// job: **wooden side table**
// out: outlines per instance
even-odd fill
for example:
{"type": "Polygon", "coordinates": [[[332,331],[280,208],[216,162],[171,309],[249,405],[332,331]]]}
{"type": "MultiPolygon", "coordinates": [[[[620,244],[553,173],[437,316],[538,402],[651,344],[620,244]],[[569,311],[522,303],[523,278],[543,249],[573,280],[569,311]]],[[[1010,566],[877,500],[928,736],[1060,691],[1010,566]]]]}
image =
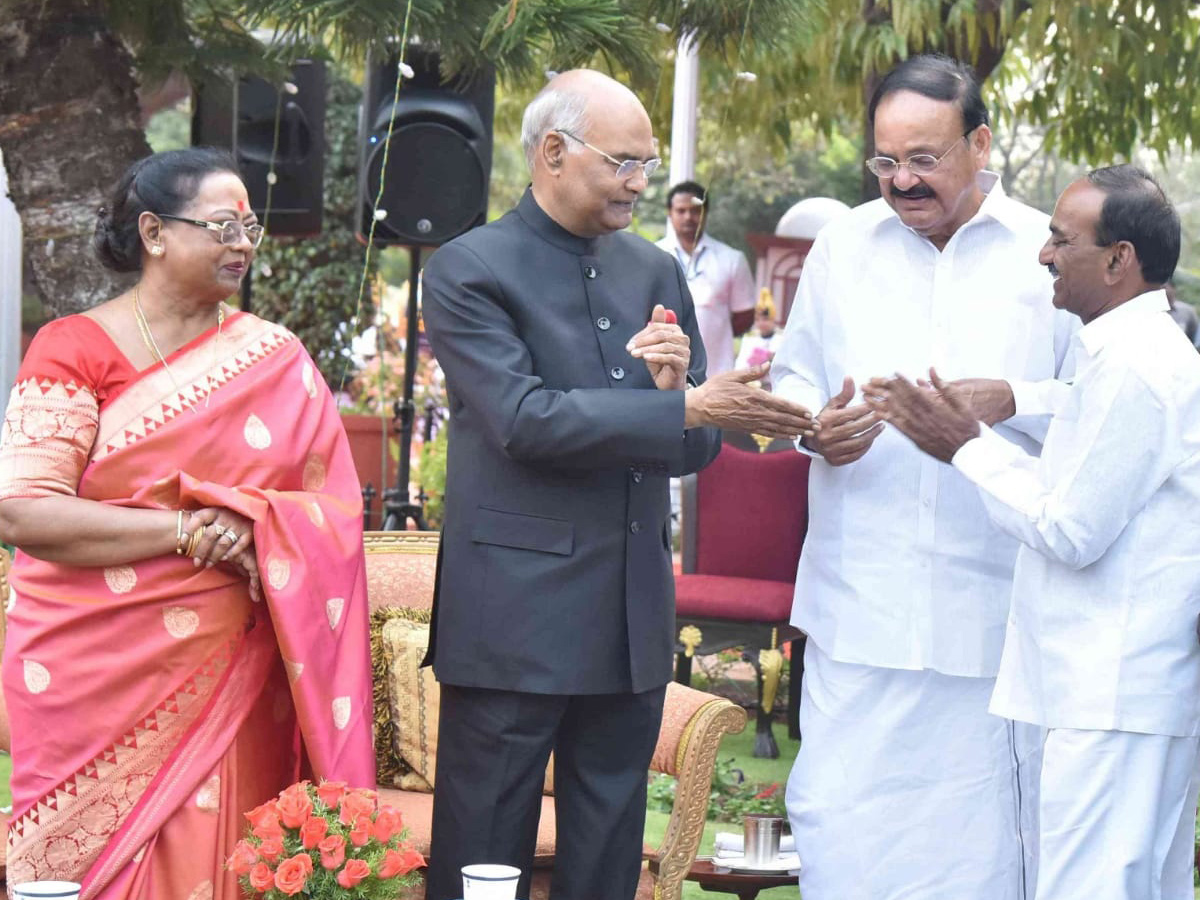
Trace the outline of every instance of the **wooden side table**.
{"type": "MultiPolygon", "coordinates": [[[[783,873],[741,873],[715,867],[712,859],[704,858],[695,860],[684,879],[696,882],[703,890],[736,895],[741,900],[755,900],[760,890],[784,886],[794,886],[798,884],[798,875],[783,873]]],[[[649,864],[654,868],[655,860],[649,864]]]]}

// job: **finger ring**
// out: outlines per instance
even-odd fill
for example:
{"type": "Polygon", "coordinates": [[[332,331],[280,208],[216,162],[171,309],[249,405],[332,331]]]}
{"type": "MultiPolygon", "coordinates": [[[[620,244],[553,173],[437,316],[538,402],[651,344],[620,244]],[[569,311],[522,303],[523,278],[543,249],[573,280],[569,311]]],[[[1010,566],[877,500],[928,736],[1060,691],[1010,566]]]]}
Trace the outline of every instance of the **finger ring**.
{"type": "Polygon", "coordinates": [[[240,536],[232,529],[223,529],[221,533],[218,537],[218,540],[227,539],[232,544],[236,544],[240,536]]]}
{"type": "Polygon", "coordinates": [[[222,536],[229,530],[226,527],[216,523],[213,523],[210,527],[218,536],[218,538],[222,536]]]}

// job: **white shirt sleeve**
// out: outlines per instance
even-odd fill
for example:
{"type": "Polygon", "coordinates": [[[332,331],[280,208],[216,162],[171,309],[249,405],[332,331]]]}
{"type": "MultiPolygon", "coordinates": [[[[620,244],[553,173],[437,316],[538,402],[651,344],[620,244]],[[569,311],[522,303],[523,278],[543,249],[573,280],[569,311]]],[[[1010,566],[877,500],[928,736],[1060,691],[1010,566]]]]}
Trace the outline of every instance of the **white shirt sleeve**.
{"type": "Polygon", "coordinates": [[[822,334],[823,309],[827,302],[832,302],[825,294],[829,276],[828,244],[818,239],[805,261],[794,301],[790,309],[782,340],[773,361],[771,375],[774,392],[809,409],[814,415],[821,410],[832,395],[825,374],[822,334]]]}
{"type": "Polygon", "coordinates": [[[990,517],[995,524],[1036,551],[1077,570],[1097,561],[1175,468],[1181,447],[1171,409],[1140,377],[1124,367],[1100,371],[1077,396],[1078,409],[1065,411],[1056,424],[1042,459],[1034,458],[987,428],[957,452],[951,463],[979,488],[990,517]]]}
{"type": "Polygon", "coordinates": [[[1070,353],[1071,340],[1083,323],[1074,315],[1058,309],[1054,322],[1054,334],[1056,369],[1056,378],[1042,381],[1009,381],[1014,399],[1015,415],[1002,424],[1043,443],[1051,419],[1064,405],[1071,392],[1070,381],[1073,376],[1074,361],[1070,353]]]}

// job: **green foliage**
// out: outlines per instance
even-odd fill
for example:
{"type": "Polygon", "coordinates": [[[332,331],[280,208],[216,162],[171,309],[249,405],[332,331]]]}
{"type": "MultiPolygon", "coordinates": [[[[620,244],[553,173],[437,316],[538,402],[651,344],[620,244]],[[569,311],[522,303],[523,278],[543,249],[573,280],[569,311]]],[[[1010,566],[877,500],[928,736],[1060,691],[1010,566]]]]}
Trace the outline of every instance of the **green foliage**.
{"type": "Polygon", "coordinates": [[[191,145],[191,112],[190,103],[184,103],[179,106],[165,109],[152,116],[146,126],[146,140],[155,153],[167,150],[185,148],[191,145]]]}
{"type": "Polygon", "coordinates": [[[424,510],[430,529],[440,529],[444,512],[444,500],[446,477],[448,428],[442,427],[431,441],[422,445],[416,469],[416,480],[427,497],[424,510]]]}
{"type": "Polygon", "coordinates": [[[792,122],[814,121],[829,132],[849,121],[862,121],[864,98],[876,78],[910,54],[937,50],[970,61],[985,79],[990,75],[990,105],[1005,122],[1022,120],[1047,127],[1047,144],[1069,157],[1100,163],[1131,154],[1141,145],[1162,153],[1175,144],[1200,137],[1200,116],[1195,112],[1196,81],[1185,76],[1200,57],[1200,17],[1186,0],[1163,0],[1150,4],[1133,0],[866,0],[828,0],[820,14],[823,22],[814,41],[795,41],[784,54],[756,46],[744,67],[759,73],[758,81],[735,110],[732,124],[744,133],[766,121],[765,133],[786,142],[792,122]]]}
{"type": "MultiPolygon", "coordinates": [[[[362,90],[332,68],[327,81],[326,135],[327,149],[324,188],[324,227],[320,236],[301,238],[268,238],[259,250],[253,271],[252,308],[257,315],[282,324],[297,334],[315,360],[326,381],[337,392],[354,373],[349,360],[351,340],[375,317],[374,276],[376,266],[373,258],[360,309],[357,298],[363,271],[365,251],[354,235],[357,207],[357,114],[362,90]]],[[[270,235],[269,215],[266,222],[270,235]]]]}
{"type": "Polygon", "coordinates": [[[750,138],[743,138],[723,154],[715,154],[720,161],[711,177],[704,174],[713,196],[707,229],[712,235],[742,250],[753,260],[755,255],[744,238],[748,232],[772,233],[781,216],[799,200],[811,197],[832,197],[853,206],[857,202],[861,177],[861,151],[856,141],[836,134],[826,141],[811,133],[784,158],[779,160],[750,138]]]}
{"type": "Polygon", "coordinates": [[[813,27],[814,13],[825,0],[617,0],[416,0],[400,0],[237,0],[234,7],[250,28],[272,26],[283,39],[298,46],[329,47],[340,57],[360,59],[366,50],[378,49],[408,33],[440,47],[448,71],[468,70],[484,63],[494,64],[508,83],[539,84],[544,70],[593,65],[626,75],[645,88],[661,76],[661,55],[680,33],[695,29],[704,48],[733,59],[744,42],[761,42],[764,46],[779,47],[813,27]],[[671,37],[664,36],[655,28],[660,22],[671,37]]]}
{"type": "MultiPolygon", "coordinates": [[[[780,782],[765,784],[752,784],[745,779],[741,770],[735,767],[733,757],[717,760],[711,789],[707,818],[711,821],[738,823],[748,814],[787,815],[784,800],[784,791],[780,782]]],[[[674,804],[677,787],[677,780],[669,775],[658,774],[649,783],[647,793],[647,808],[654,811],[669,812],[674,804]]]]}

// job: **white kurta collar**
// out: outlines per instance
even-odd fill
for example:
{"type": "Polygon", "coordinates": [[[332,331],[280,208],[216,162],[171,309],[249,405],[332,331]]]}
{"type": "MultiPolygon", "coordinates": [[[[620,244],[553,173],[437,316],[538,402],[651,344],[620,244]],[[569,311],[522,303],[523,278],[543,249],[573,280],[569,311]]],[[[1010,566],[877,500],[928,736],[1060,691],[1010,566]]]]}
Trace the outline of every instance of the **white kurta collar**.
{"type": "Polygon", "coordinates": [[[1098,317],[1082,327],[1078,332],[1076,338],[1089,357],[1095,357],[1108,342],[1125,331],[1131,318],[1153,313],[1169,312],[1170,306],[1164,289],[1157,289],[1137,296],[1098,317]]]}

